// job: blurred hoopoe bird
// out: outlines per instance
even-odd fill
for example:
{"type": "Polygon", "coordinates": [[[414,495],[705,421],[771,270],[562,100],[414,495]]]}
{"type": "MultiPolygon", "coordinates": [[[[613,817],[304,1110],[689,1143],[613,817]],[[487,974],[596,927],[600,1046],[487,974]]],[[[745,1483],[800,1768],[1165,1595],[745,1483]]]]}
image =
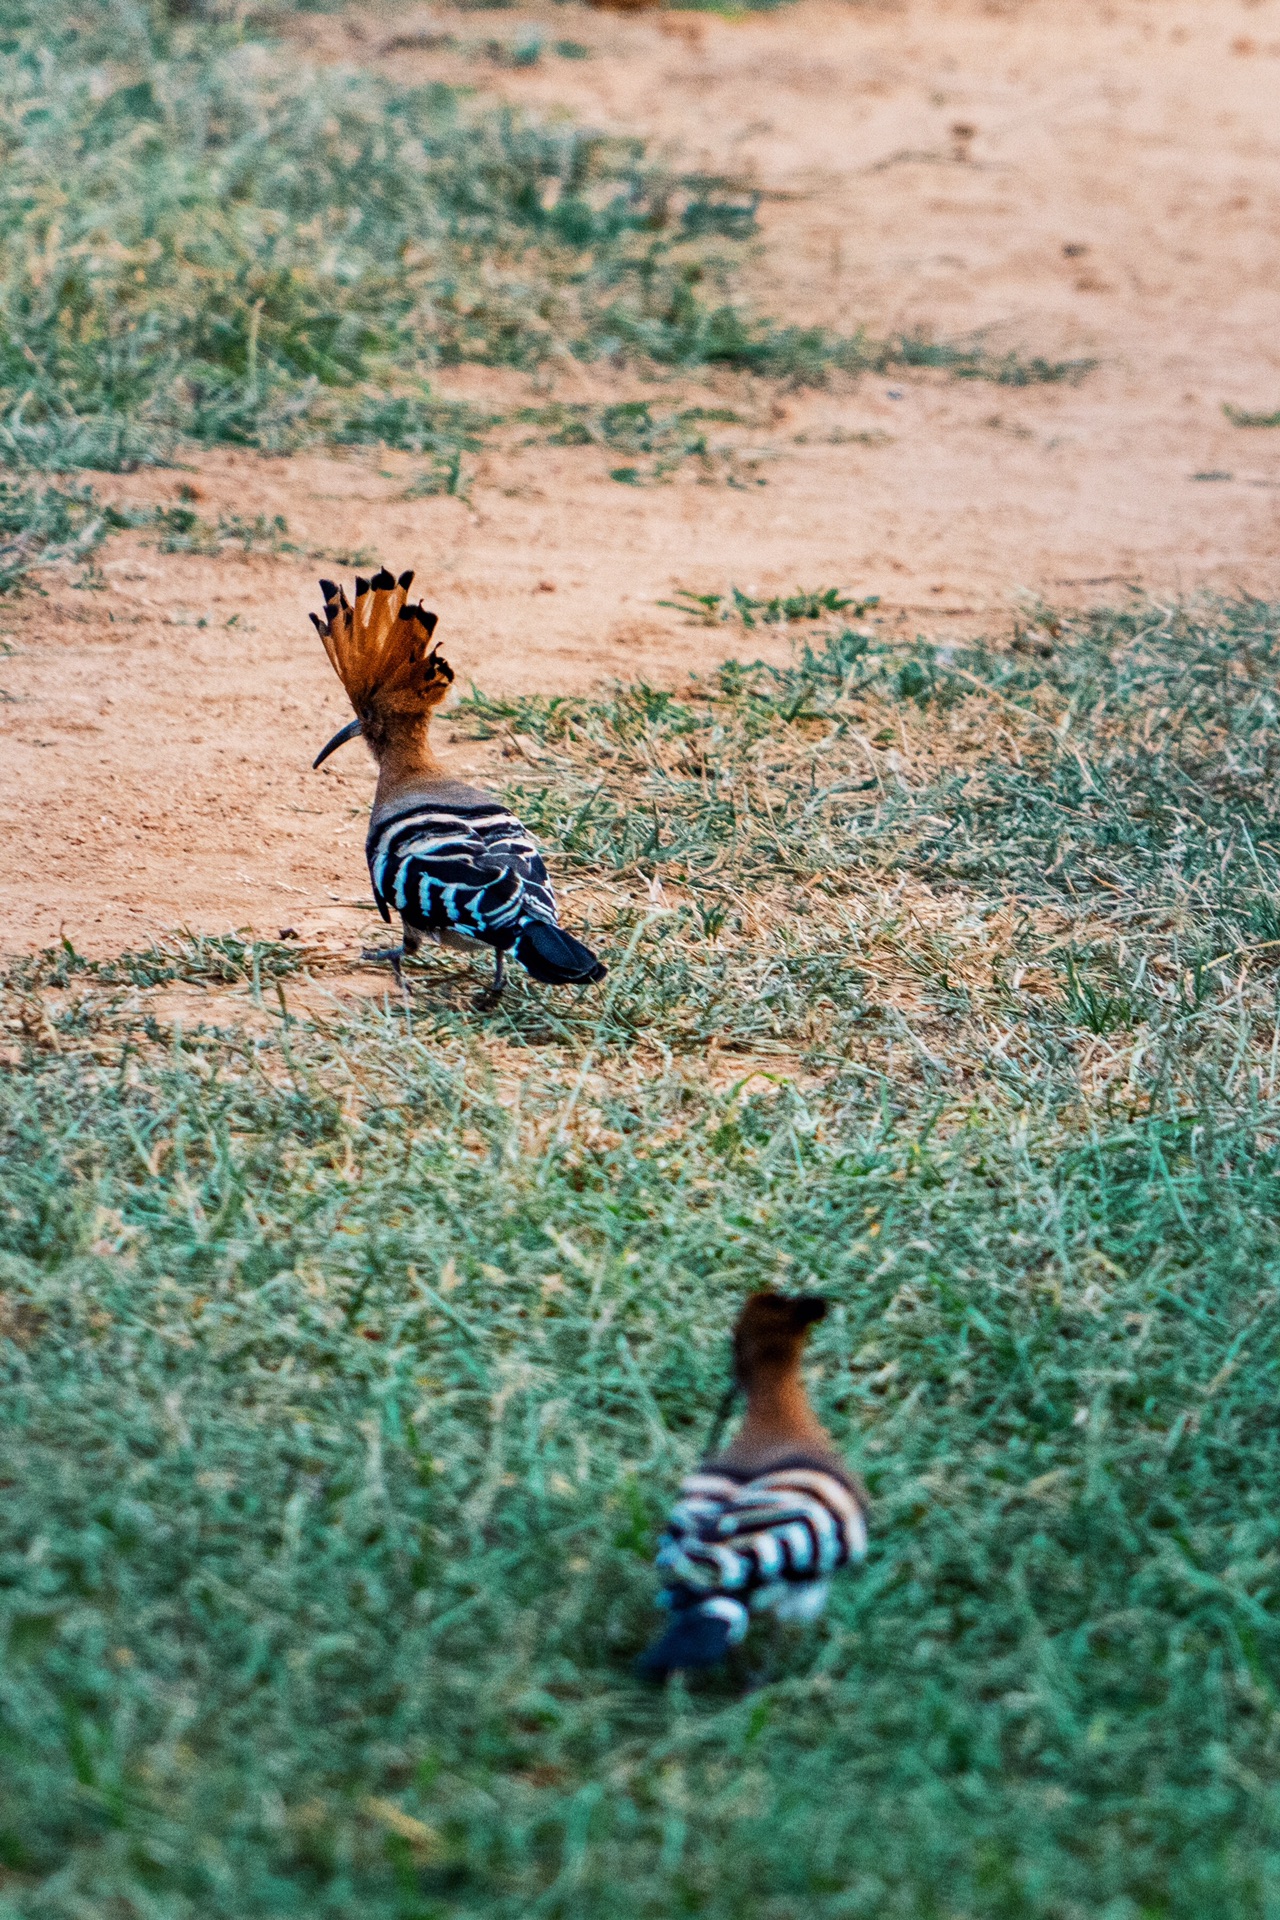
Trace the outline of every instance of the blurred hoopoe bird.
{"type": "Polygon", "coordinates": [[[734,1441],[687,1477],[659,1545],[657,1564],[665,1583],[661,1602],[673,1616],[665,1631],[637,1662],[641,1676],[661,1681],[673,1670],[714,1666],[745,1636],[752,1611],[772,1610],[780,1619],[806,1623],[821,1615],[834,1571],[863,1560],[866,1544],[866,1493],[838,1456],[810,1406],[800,1369],[807,1329],[828,1311],[823,1298],[761,1292],[747,1298],[733,1335],[734,1386],[746,1396],[747,1415],[734,1441]]]}
{"type": "Polygon", "coordinates": [[[396,910],[403,926],[403,945],[367,956],[391,960],[399,979],[402,958],[417,952],[425,938],[470,953],[488,947],[495,953],[495,980],[479,1004],[493,1006],[502,992],[505,955],[511,951],[534,978],[545,983],[595,983],[607,970],[590,950],[560,927],[545,864],[529,832],[493,795],[450,778],[436,759],[428,739],[431,716],[446,696],[455,675],[433,641],[438,616],[407,601],[412,571],[395,580],[385,568],[369,580],[356,578],[354,607],[337,584],[321,580],[326,618],[311,615],[357,715],[329,741],[313,762],[317,769],[338,746],[358,735],[363,737],[380,769],[365,848],[374,898],[384,921],[396,910]]]}

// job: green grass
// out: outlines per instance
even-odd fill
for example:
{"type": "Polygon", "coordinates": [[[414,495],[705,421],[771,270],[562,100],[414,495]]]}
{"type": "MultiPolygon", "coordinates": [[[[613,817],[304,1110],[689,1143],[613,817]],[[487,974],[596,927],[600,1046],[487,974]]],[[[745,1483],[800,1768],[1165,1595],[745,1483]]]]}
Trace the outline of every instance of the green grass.
{"type": "Polygon", "coordinates": [[[132,517],[99,503],[88,486],[61,488],[50,484],[0,478],[0,595],[10,591],[39,568],[59,563],[88,562],[109,531],[132,524],[132,517]]]}
{"type": "Polygon", "coordinates": [[[35,10],[10,0],[0,24],[0,458],[47,472],[171,463],[182,442],[234,442],[278,451],[307,441],[421,446],[448,462],[492,421],[432,394],[435,371],[466,361],[527,368],[564,358],[635,360],[677,369],[721,365],[801,384],[892,365],[927,366],[1013,384],[1078,378],[1088,363],[1025,358],[913,335],[885,342],[778,324],[747,314],[735,289],[743,244],[753,237],[758,196],[717,177],[674,174],[634,141],[518,114],[453,87],[400,87],[373,70],[310,67],[294,50],[187,9],[146,8],[139,0],[55,0],[35,10]]]}
{"type": "MultiPolygon", "coordinates": [[[[791,595],[777,595],[762,599],[732,586],[728,595],[717,593],[700,594],[678,589],[675,600],[658,603],[685,614],[693,624],[707,626],[735,622],[750,631],[758,626],[787,625],[797,622],[822,620],[826,616],[847,612],[858,620],[879,603],[879,595],[856,600],[836,587],[810,591],[800,590],[791,595]]],[[[850,632],[845,644],[860,637],[850,632]]]]}
{"type": "Polygon", "coordinates": [[[695,284],[715,266],[704,243],[686,244],[685,214],[693,209],[700,234],[723,195],[701,180],[688,187],[647,159],[640,145],[553,123],[539,125],[445,87],[397,88],[370,72],[310,69],[295,56],[201,24],[157,25],[141,8],[47,8],[0,49],[0,245],[5,324],[0,363],[11,445],[33,460],[132,463],[150,456],[139,422],[155,423],[155,457],[164,457],[173,435],[281,446],[308,429],[342,435],[376,391],[401,385],[408,405],[425,406],[420,383],[433,367],[469,360],[528,366],[556,352],[609,352],[618,326],[642,325],[667,358],[680,356],[695,284]]]}
{"type": "MultiPolygon", "coordinates": [[[[637,400],[601,405],[562,403],[520,409],[515,420],[544,430],[546,444],[561,446],[598,446],[611,454],[626,453],[638,463],[611,470],[614,479],[626,478],[631,484],[654,484],[668,479],[687,462],[695,463],[700,481],[742,487],[757,480],[756,469],[762,457],[761,451],[709,436],[707,427],[748,425],[742,413],[726,407],[688,406],[672,410],[657,410],[651,400],[637,400]]],[[[539,444],[540,435],[524,444],[539,444]]]]}
{"type": "Polygon", "coordinates": [[[469,967],[447,958],[414,969],[414,998],[342,1012],[304,948],[184,937],[108,965],[62,949],[10,969],[0,1141],[0,1912],[6,1920],[250,1916],[873,1920],[1263,1920],[1276,1906],[1280,1519],[1275,1356],[1280,1319],[1280,931],[1276,800],[1280,609],[1248,602],[1034,618],[1017,653],[891,644],[829,609],[785,669],[738,661],[676,692],[624,686],[593,699],[464,702],[465,727],[518,730],[542,757],[514,796],[550,845],[571,913],[612,962],[604,988],[582,998],[521,985],[482,1022],[469,967]],[[767,1282],[826,1291],[837,1305],[812,1346],[817,1403],[873,1490],[872,1555],[809,1638],[762,1634],[724,1678],[658,1695],[638,1688],[627,1665],[655,1623],[650,1555],[665,1502],[702,1442],[725,1379],[725,1337],[742,1294],[767,1282]],[[212,988],[204,1024],[163,1015],[150,990],[185,978],[212,988]]]}
{"type": "Polygon", "coordinates": [[[1272,411],[1253,411],[1242,409],[1228,403],[1223,408],[1225,416],[1235,425],[1247,428],[1269,428],[1280,427],[1280,410],[1272,411]]]}

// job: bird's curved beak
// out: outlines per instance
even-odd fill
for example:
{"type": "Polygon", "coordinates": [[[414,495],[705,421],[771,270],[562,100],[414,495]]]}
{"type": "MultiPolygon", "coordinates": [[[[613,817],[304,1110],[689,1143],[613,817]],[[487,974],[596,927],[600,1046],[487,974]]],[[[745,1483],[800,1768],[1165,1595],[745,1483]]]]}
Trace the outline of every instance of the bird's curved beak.
{"type": "Polygon", "coordinates": [[[329,756],[342,745],[361,734],[361,721],[356,717],[334,735],[322,749],[313,762],[313,770],[317,770],[329,756]]]}

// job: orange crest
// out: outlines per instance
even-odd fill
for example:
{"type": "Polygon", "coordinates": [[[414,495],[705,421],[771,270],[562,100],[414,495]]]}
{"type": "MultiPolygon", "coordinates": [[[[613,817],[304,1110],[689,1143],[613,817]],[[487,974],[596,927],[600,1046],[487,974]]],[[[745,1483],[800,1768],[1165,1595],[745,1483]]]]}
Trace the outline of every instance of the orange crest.
{"type": "Polygon", "coordinates": [[[384,568],[370,580],[356,579],[354,607],[341,587],[330,581],[319,582],[325,598],[325,619],[311,615],[332,664],[363,724],[394,714],[425,713],[442,702],[455,675],[432,641],[438,616],[406,598],[415,575],[409,570],[396,579],[384,568]]]}

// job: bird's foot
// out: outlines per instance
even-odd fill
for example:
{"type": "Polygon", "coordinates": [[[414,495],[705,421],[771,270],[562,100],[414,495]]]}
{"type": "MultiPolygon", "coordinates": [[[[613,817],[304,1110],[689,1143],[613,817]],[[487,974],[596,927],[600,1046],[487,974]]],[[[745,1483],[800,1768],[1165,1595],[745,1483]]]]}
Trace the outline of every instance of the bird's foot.
{"type": "Polygon", "coordinates": [[[490,1011],[497,1007],[502,995],[504,984],[504,953],[499,949],[495,954],[495,973],[490,987],[475,999],[474,1004],[477,1011],[490,1011]]]}
{"type": "Polygon", "coordinates": [[[398,984],[405,993],[410,992],[403,974],[403,963],[406,953],[406,948],[403,945],[387,949],[361,949],[361,958],[365,961],[390,964],[398,984]]]}

